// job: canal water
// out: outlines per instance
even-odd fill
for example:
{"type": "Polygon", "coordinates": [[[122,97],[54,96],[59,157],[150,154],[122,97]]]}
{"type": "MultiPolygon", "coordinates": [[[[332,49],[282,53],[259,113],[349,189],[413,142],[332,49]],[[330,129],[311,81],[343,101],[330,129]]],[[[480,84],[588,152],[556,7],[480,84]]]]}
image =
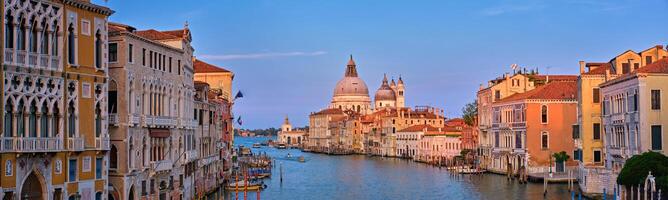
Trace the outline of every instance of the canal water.
{"type": "MultiPolygon", "coordinates": [[[[260,199],[312,199],[316,200],[335,199],[355,200],[372,199],[466,199],[571,199],[566,185],[549,185],[548,192],[544,198],[542,184],[519,184],[515,181],[508,181],[505,176],[492,174],[478,175],[452,175],[444,169],[403,159],[372,157],[362,155],[334,156],[320,154],[306,153],[296,149],[285,149],[281,150],[264,146],[260,148],[253,148],[253,153],[264,152],[278,159],[271,178],[263,180],[268,187],[260,193],[260,199]],[[280,160],[289,153],[294,156],[303,156],[307,159],[305,163],[287,160],[280,160]],[[283,169],[283,182],[280,181],[280,165],[283,169]]],[[[253,143],[265,141],[270,138],[249,138],[235,137],[235,144],[250,147],[253,143]]],[[[226,193],[226,199],[235,199],[235,193],[226,193]]],[[[248,193],[248,199],[257,199],[257,193],[248,193]]],[[[244,199],[241,191],[238,199],[244,199]]]]}

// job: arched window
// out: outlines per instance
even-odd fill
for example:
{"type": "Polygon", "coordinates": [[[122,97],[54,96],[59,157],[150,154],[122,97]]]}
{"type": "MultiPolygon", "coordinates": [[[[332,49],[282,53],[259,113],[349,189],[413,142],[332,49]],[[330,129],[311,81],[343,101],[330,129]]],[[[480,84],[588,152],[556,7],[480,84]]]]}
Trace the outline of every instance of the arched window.
{"type": "Polygon", "coordinates": [[[24,17],[21,15],[19,18],[19,28],[17,34],[17,46],[18,50],[25,50],[25,26],[24,17]]]}
{"type": "Polygon", "coordinates": [[[357,112],[361,112],[361,108],[360,105],[357,105],[357,112]]]}
{"type": "Polygon", "coordinates": [[[548,149],[549,147],[549,134],[546,132],[542,132],[541,135],[541,148],[544,149],[548,149]]]}
{"type": "Polygon", "coordinates": [[[98,30],[95,35],[95,65],[97,69],[102,68],[102,40],[101,35],[99,30],[98,30]]]}
{"type": "Polygon", "coordinates": [[[59,55],[58,50],[58,37],[59,27],[57,26],[58,22],[54,20],[53,24],[51,36],[51,55],[53,56],[57,56],[59,55]]]}
{"type": "Polygon", "coordinates": [[[29,116],[29,137],[37,137],[37,128],[36,124],[37,119],[36,112],[37,112],[36,101],[35,101],[30,105],[29,116]]]}
{"type": "Polygon", "coordinates": [[[46,21],[43,21],[41,26],[42,28],[42,35],[40,43],[40,53],[43,54],[48,54],[49,52],[48,43],[49,39],[48,28],[46,21]]]}
{"type": "Polygon", "coordinates": [[[52,110],[52,136],[58,136],[60,128],[60,115],[59,110],[60,112],[58,105],[59,107],[59,102],[56,102],[52,110]]]}
{"type": "Polygon", "coordinates": [[[13,129],[13,106],[12,101],[8,101],[6,105],[5,104],[4,123],[4,136],[7,137],[12,137],[13,129]]]}
{"type": "Polygon", "coordinates": [[[100,104],[99,103],[96,105],[95,112],[95,135],[96,137],[100,137],[102,130],[102,120],[100,104]]]}
{"type": "Polygon", "coordinates": [[[76,64],[75,59],[75,44],[75,38],[74,25],[72,24],[70,24],[68,28],[68,60],[69,64],[76,64]]]}
{"type": "Polygon", "coordinates": [[[30,21],[29,41],[29,51],[32,52],[37,52],[37,46],[38,44],[37,37],[39,33],[37,29],[37,23],[34,19],[30,21]]]}
{"type": "Polygon", "coordinates": [[[47,102],[43,103],[41,110],[40,123],[40,133],[41,137],[48,137],[49,130],[48,123],[48,108],[46,103],[47,102]]]}
{"type": "Polygon", "coordinates": [[[8,11],[5,17],[5,47],[8,48],[14,48],[14,25],[12,13],[8,11]]]}
{"type": "Polygon", "coordinates": [[[547,105],[542,105],[541,110],[541,122],[544,123],[548,123],[548,109],[547,105]]]}
{"type": "Polygon", "coordinates": [[[118,151],[116,145],[112,145],[110,151],[110,169],[117,169],[118,165],[118,151]]]}
{"type": "Polygon", "coordinates": [[[25,132],[24,113],[24,104],[23,100],[21,100],[18,105],[17,110],[17,136],[22,137],[23,137],[25,132]]]}
{"type": "Polygon", "coordinates": [[[97,192],[95,195],[95,200],[102,200],[102,192],[97,192]]]}
{"type": "Polygon", "coordinates": [[[75,137],[76,135],[76,118],[75,113],[74,102],[70,102],[68,108],[68,136],[71,137],[75,137]]]}

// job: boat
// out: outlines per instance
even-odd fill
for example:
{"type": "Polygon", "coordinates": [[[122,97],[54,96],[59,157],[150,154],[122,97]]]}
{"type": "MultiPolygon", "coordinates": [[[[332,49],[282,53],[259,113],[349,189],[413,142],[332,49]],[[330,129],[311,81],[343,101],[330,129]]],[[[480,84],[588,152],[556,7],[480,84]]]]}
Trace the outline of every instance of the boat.
{"type": "Polygon", "coordinates": [[[229,191],[245,191],[243,190],[250,191],[255,191],[266,188],[266,185],[261,181],[253,181],[249,180],[248,182],[242,180],[236,182],[230,183],[225,186],[225,189],[229,191]],[[245,184],[248,183],[248,185],[245,184]]]}
{"type": "Polygon", "coordinates": [[[280,142],[277,146],[278,149],[286,149],[287,148],[285,144],[281,143],[280,142]]]}
{"type": "Polygon", "coordinates": [[[261,144],[259,143],[255,143],[251,146],[254,148],[260,148],[261,146],[261,144]]]}
{"type": "Polygon", "coordinates": [[[305,157],[303,156],[299,156],[298,159],[298,161],[304,163],[305,161],[305,157]]]}
{"type": "Polygon", "coordinates": [[[261,146],[269,146],[269,143],[265,141],[265,142],[260,143],[261,146]]]}

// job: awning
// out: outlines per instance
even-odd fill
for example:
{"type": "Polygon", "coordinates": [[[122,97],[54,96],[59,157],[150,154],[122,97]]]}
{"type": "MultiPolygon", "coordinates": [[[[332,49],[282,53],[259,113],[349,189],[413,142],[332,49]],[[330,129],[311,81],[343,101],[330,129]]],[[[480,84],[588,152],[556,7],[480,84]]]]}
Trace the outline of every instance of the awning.
{"type": "Polygon", "coordinates": [[[155,138],[165,138],[170,136],[170,132],[169,129],[149,129],[149,136],[155,138]]]}

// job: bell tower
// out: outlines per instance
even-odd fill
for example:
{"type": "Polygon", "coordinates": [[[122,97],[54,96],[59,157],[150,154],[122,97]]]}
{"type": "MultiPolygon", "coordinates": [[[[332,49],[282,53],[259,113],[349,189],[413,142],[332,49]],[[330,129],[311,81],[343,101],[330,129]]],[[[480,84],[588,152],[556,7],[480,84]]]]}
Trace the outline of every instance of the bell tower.
{"type": "Polygon", "coordinates": [[[283,132],[287,132],[292,131],[292,127],[290,123],[287,114],[284,120],[284,122],[281,127],[281,131],[283,132]]]}
{"type": "Polygon", "coordinates": [[[405,107],[405,96],[404,91],[405,93],[405,88],[404,83],[400,75],[399,77],[395,91],[397,99],[396,102],[396,107],[401,108],[405,107]]]}

